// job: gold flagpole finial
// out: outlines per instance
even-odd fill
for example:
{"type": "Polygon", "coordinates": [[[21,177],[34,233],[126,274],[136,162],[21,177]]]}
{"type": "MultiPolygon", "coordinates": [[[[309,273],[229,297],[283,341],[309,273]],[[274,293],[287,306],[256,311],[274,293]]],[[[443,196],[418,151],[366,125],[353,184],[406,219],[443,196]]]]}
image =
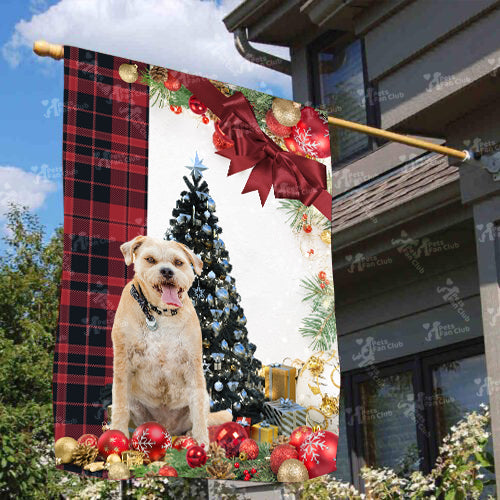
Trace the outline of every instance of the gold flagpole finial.
{"type": "Polygon", "coordinates": [[[36,40],[33,45],[33,51],[39,56],[43,57],[47,56],[57,60],[63,59],[64,55],[64,46],[57,44],[51,44],[44,40],[36,40]]]}

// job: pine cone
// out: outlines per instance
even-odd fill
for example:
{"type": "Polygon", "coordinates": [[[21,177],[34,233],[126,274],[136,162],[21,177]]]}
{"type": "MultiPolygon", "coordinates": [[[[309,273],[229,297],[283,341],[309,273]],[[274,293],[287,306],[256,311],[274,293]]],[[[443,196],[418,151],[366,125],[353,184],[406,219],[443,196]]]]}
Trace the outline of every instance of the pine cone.
{"type": "Polygon", "coordinates": [[[232,471],[233,466],[231,462],[220,460],[214,460],[210,465],[206,466],[206,470],[212,479],[234,479],[235,475],[232,471]]]}
{"type": "Polygon", "coordinates": [[[227,97],[231,96],[233,94],[232,93],[229,87],[225,83],[218,81],[214,80],[210,80],[211,83],[222,93],[227,97]]]}
{"type": "Polygon", "coordinates": [[[150,77],[156,82],[162,82],[166,80],[168,76],[168,74],[167,69],[157,66],[152,66],[150,70],[150,77]]]}
{"type": "Polygon", "coordinates": [[[224,448],[223,448],[215,442],[211,442],[209,445],[208,452],[208,456],[212,459],[222,459],[226,458],[226,452],[224,448]]]}
{"type": "Polygon", "coordinates": [[[270,452],[272,453],[273,450],[278,446],[284,444],[289,444],[289,437],[284,435],[280,435],[277,439],[272,442],[270,446],[270,452]]]}
{"type": "Polygon", "coordinates": [[[83,444],[78,444],[73,453],[73,457],[72,460],[74,464],[83,467],[94,462],[98,454],[98,449],[92,446],[87,445],[83,444]]]}

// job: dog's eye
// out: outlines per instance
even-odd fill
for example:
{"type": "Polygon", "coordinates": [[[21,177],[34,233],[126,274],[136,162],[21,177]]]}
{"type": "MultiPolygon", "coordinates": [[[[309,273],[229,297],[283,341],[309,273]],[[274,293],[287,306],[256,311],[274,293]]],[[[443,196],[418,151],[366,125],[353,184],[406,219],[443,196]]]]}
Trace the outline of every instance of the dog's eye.
{"type": "Polygon", "coordinates": [[[145,259],[148,263],[153,264],[156,262],[154,258],[152,257],[148,257],[145,259]]]}
{"type": "Polygon", "coordinates": [[[183,262],[180,260],[175,260],[174,265],[175,263],[175,266],[179,267],[183,265],[183,262]]]}

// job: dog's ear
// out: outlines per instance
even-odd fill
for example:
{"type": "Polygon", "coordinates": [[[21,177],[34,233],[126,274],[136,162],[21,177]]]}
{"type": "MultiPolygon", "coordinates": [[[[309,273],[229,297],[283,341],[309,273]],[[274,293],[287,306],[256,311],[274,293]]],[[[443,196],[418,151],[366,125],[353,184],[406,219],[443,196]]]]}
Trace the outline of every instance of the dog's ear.
{"type": "Polygon", "coordinates": [[[120,249],[123,255],[127,266],[132,263],[134,259],[134,255],[138,248],[145,242],[146,236],[140,235],[133,239],[121,245],[120,249]]]}
{"type": "Polygon", "coordinates": [[[203,263],[201,259],[196,255],[195,255],[193,251],[184,245],[180,243],[177,243],[185,253],[192,264],[195,271],[197,275],[200,275],[202,271],[203,265],[203,263]]]}

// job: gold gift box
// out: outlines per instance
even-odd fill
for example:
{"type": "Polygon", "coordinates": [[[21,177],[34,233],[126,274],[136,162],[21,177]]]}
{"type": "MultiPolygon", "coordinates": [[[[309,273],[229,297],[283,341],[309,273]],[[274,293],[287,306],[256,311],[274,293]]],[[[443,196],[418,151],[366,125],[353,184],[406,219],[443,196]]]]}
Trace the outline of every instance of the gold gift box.
{"type": "Polygon", "coordinates": [[[271,444],[278,436],[278,427],[269,423],[268,425],[266,421],[264,421],[257,424],[251,426],[251,438],[260,443],[266,442],[271,444]]]}
{"type": "Polygon", "coordinates": [[[296,370],[294,367],[278,364],[274,364],[263,367],[265,382],[265,396],[273,401],[281,398],[281,397],[293,400],[296,400],[296,370]]]}

